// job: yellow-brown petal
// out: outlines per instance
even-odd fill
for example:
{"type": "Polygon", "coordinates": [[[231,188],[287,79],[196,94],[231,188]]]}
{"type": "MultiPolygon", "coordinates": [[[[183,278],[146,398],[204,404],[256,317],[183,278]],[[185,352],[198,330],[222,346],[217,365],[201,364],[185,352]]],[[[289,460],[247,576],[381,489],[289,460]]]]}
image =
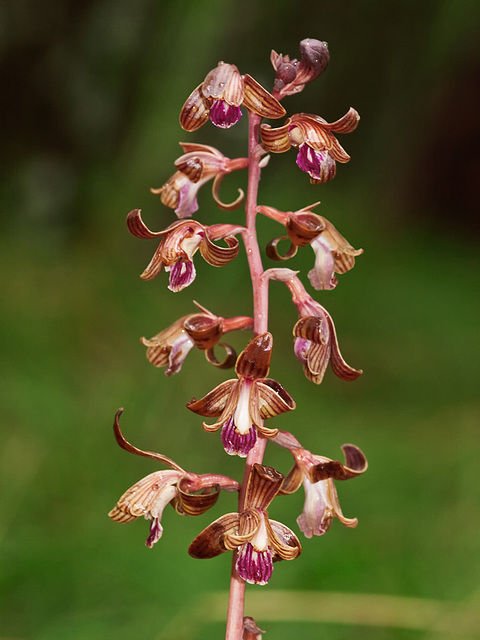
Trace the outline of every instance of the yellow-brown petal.
{"type": "Polygon", "coordinates": [[[340,378],[347,381],[354,380],[363,373],[363,371],[355,369],[346,363],[340,351],[333,321],[329,315],[326,315],[330,326],[331,338],[331,357],[330,362],[333,372],[340,378]]]}
{"type": "Polygon", "coordinates": [[[199,85],[189,96],[183,106],[179,116],[180,125],[183,129],[190,132],[199,129],[208,120],[212,101],[205,97],[201,91],[202,85],[199,85]]]}
{"type": "Polygon", "coordinates": [[[265,378],[264,379],[255,381],[254,383],[259,393],[259,408],[260,414],[263,419],[267,419],[288,411],[294,410],[296,407],[295,401],[279,382],[273,379],[265,378]]]}
{"type": "Polygon", "coordinates": [[[188,479],[183,477],[178,484],[178,491],[177,496],[178,500],[176,506],[177,511],[182,514],[195,516],[203,514],[217,502],[220,492],[220,488],[214,486],[204,489],[199,493],[193,494],[186,491],[188,479]]]}
{"type": "Polygon", "coordinates": [[[351,444],[346,444],[342,446],[345,457],[345,465],[338,461],[330,460],[326,459],[325,462],[321,462],[309,469],[309,477],[312,482],[315,482],[329,478],[336,480],[346,480],[360,475],[366,471],[368,467],[368,463],[364,454],[359,448],[351,444]]]}
{"type": "Polygon", "coordinates": [[[183,327],[195,344],[196,347],[201,350],[206,350],[215,345],[219,340],[223,334],[223,325],[222,318],[202,313],[187,315],[181,319],[183,327]]]}
{"type": "Polygon", "coordinates": [[[224,266],[236,258],[239,252],[240,245],[238,239],[233,236],[228,236],[223,239],[228,246],[224,247],[219,246],[212,242],[210,238],[207,230],[206,229],[204,241],[200,245],[200,252],[205,261],[211,265],[217,267],[224,266]]]}
{"type": "Polygon", "coordinates": [[[235,349],[231,345],[222,342],[218,342],[217,345],[218,347],[222,347],[226,352],[223,360],[219,361],[216,356],[213,347],[208,348],[205,352],[205,356],[208,362],[216,367],[220,369],[228,369],[233,367],[237,359],[237,355],[235,349]]]}
{"type": "Polygon", "coordinates": [[[165,488],[174,484],[183,476],[182,471],[166,470],[164,471],[157,471],[145,477],[127,490],[118,501],[116,507],[107,515],[118,522],[128,522],[140,516],[147,516],[158,499],[161,493],[165,488]]]}
{"type": "Polygon", "coordinates": [[[202,531],[191,543],[188,550],[189,555],[198,559],[207,559],[215,557],[229,550],[225,545],[225,537],[230,533],[234,533],[238,530],[239,518],[238,513],[229,513],[222,516],[213,522],[202,531]]]}
{"type": "Polygon", "coordinates": [[[226,407],[229,399],[233,394],[235,400],[238,395],[238,388],[239,382],[235,379],[225,381],[216,387],[205,396],[198,400],[193,400],[186,404],[188,409],[197,414],[207,417],[213,417],[220,416],[226,407]]]}
{"type": "Polygon", "coordinates": [[[238,376],[246,378],[264,378],[268,373],[270,365],[271,354],[273,343],[273,338],[270,332],[256,336],[241,353],[236,364],[236,372],[238,376]]]}
{"type": "Polygon", "coordinates": [[[271,259],[277,261],[285,261],[295,256],[298,249],[295,243],[291,242],[290,246],[286,252],[282,254],[278,251],[277,247],[280,241],[288,239],[287,235],[272,239],[267,245],[266,248],[266,255],[271,259]]]}
{"type": "Polygon", "coordinates": [[[274,119],[282,117],[287,113],[279,101],[275,98],[255,80],[248,74],[244,74],[244,93],[243,104],[248,110],[252,111],[261,116],[274,119]]]}
{"type": "Polygon", "coordinates": [[[223,100],[229,104],[235,106],[241,106],[244,95],[244,81],[235,65],[222,62],[219,62],[217,67],[208,73],[204,81],[201,86],[201,91],[205,98],[212,100],[223,100]]]}
{"type": "Polygon", "coordinates": [[[235,210],[237,208],[241,205],[244,199],[244,191],[240,188],[238,188],[239,196],[235,200],[230,203],[225,203],[221,200],[219,196],[219,192],[220,186],[225,174],[221,173],[216,176],[213,182],[212,189],[212,195],[216,203],[222,210],[229,211],[235,210]]]}
{"type": "Polygon", "coordinates": [[[282,153],[288,151],[291,147],[291,143],[289,135],[290,120],[289,118],[282,127],[274,128],[267,124],[261,124],[260,131],[262,144],[266,150],[272,153],[282,153]]]}
{"type": "Polygon", "coordinates": [[[292,560],[299,556],[302,550],[300,542],[295,534],[284,524],[274,520],[270,520],[267,513],[265,520],[269,541],[269,545],[278,557],[277,559],[288,560],[292,560]]]}
{"type": "Polygon", "coordinates": [[[302,484],[303,480],[303,472],[299,465],[295,464],[283,481],[281,489],[279,493],[282,494],[290,494],[295,493],[299,489],[302,484]]]}
{"type": "Polygon", "coordinates": [[[286,228],[288,236],[295,245],[302,247],[309,245],[313,239],[326,229],[325,219],[315,213],[309,212],[298,212],[291,215],[287,218],[286,228]]]}
{"type": "Polygon", "coordinates": [[[271,467],[259,464],[254,464],[250,472],[245,497],[245,505],[250,509],[259,509],[263,511],[267,508],[279,491],[284,479],[283,475],[271,467]]]}

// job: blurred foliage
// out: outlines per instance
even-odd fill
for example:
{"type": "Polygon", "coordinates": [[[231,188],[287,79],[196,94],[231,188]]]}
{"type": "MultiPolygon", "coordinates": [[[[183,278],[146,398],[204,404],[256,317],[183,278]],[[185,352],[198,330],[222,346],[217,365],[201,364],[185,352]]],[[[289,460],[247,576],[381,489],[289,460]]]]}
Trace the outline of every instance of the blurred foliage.
{"type": "MultiPolygon", "coordinates": [[[[157,467],[153,462],[127,455],[116,447],[110,430],[115,410],[124,405],[123,428],[127,438],[141,448],[163,451],[188,469],[241,475],[243,462],[224,455],[217,435],[206,434],[184,404],[225,379],[225,374],[208,366],[200,353],[191,353],[181,373],[169,380],[149,365],[137,338],[153,335],[192,308],[192,298],[223,316],[250,313],[250,289],[244,257],[218,271],[197,260],[198,279],[183,295],[169,293],[162,278],[145,284],[137,277],[152,255],[152,246],[127,236],[124,214],[139,206],[152,228],[161,228],[174,217],[149,191],[170,177],[180,141],[188,139],[215,145],[229,155],[245,155],[245,122],[226,133],[207,127],[190,137],[179,129],[178,113],[187,95],[222,58],[271,86],[270,49],[297,56],[299,39],[310,36],[328,40],[333,61],[323,77],[284,104],[290,110],[314,112],[334,121],[354,105],[363,116],[358,131],[341,141],[353,158],[330,184],[314,188],[296,167],[294,153],[272,158],[261,183],[260,201],[288,210],[322,199],[319,212],[332,220],[351,242],[366,249],[353,272],[341,277],[339,288],[319,297],[334,317],[345,359],[366,372],[353,384],[340,383],[330,372],[319,389],[305,380],[291,350],[291,327],[297,316],[282,285],[271,286],[271,329],[276,340],[271,372],[297,400],[296,413],[276,419],[278,427],[294,431],[310,450],[335,458],[342,442],[354,442],[366,452],[371,467],[363,478],[338,486],[344,514],[359,517],[359,527],[352,532],[336,523],[323,539],[307,540],[298,561],[276,565],[271,588],[388,594],[466,603],[478,602],[480,491],[478,480],[478,255],[475,232],[479,167],[478,93],[480,4],[475,0],[374,1],[292,2],[152,0],[38,1],[8,0],[0,5],[3,141],[0,192],[5,211],[1,225],[2,349],[2,416],[0,552],[0,638],[39,640],[158,637],[174,616],[208,592],[228,589],[230,554],[205,563],[187,557],[187,543],[213,519],[235,508],[234,496],[223,496],[212,511],[196,519],[165,512],[165,536],[153,551],[146,550],[147,522],[119,527],[105,515],[126,488],[157,467]]],[[[437,638],[426,630],[320,624],[261,623],[271,638],[283,639],[300,632],[306,637],[396,639],[437,638]]],[[[292,527],[302,508],[301,495],[274,501],[272,515],[292,527]]],[[[222,637],[223,627],[205,613],[206,626],[191,630],[191,638],[222,637]]],[[[208,186],[200,195],[202,222],[226,220],[213,208],[208,186]]],[[[286,473],[291,465],[287,452],[270,446],[265,460],[286,473]]],[[[314,256],[308,248],[289,265],[306,273],[314,256]]],[[[231,175],[222,186],[222,198],[235,197],[239,179],[231,175]]],[[[258,233],[265,244],[279,228],[261,219],[258,233]]],[[[246,337],[238,334],[232,340],[241,351],[246,337]]]]}

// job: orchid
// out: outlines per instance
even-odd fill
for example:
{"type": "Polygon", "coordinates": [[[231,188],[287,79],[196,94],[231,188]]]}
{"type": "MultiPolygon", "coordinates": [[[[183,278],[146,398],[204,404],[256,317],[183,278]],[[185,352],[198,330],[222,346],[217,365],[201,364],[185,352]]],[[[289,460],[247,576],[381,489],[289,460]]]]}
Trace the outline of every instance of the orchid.
{"type": "Polygon", "coordinates": [[[119,409],[115,417],[114,428],[115,437],[119,445],[128,452],[157,460],[173,468],[168,470],[156,471],[143,478],[127,490],[121,497],[115,506],[108,514],[111,519],[119,523],[128,523],[141,516],[150,521],[150,531],[145,545],[150,548],[162,537],[163,531],[161,520],[165,508],[168,504],[172,504],[180,515],[201,515],[216,503],[220,491],[220,487],[228,491],[238,491],[238,483],[232,479],[221,476],[209,474],[199,475],[185,472],[181,467],[164,455],[138,449],[125,440],[119,426],[119,418],[123,410],[119,409]],[[203,493],[196,494],[199,490],[203,493]]]}
{"type": "Polygon", "coordinates": [[[300,113],[294,115],[287,120],[283,126],[275,129],[267,124],[261,125],[261,137],[263,146],[268,152],[281,153],[289,150],[292,146],[298,148],[297,163],[298,167],[308,173],[312,184],[326,182],[334,178],[336,171],[336,162],[345,163],[351,159],[333,134],[338,133],[349,133],[356,129],[360,117],[355,109],[351,108],[342,118],[330,124],[318,115],[300,113]]]}
{"type": "MultiPolygon", "coordinates": [[[[279,262],[294,257],[300,247],[311,246],[316,260],[307,275],[314,290],[333,290],[338,284],[337,276],[351,270],[362,251],[353,248],[330,221],[314,211],[319,202],[294,210],[283,211],[257,202],[261,177],[270,165],[270,156],[296,147],[298,167],[309,174],[311,183],[327,182],[335,176],[337,162],[346,163],[350,158],[335,136],[355,130],[360,115],[352,108],[336,122],[329,123],[319,116],[306,113],[292,115],[277,129],[261,121],[263,117],[277,119],[288,115],[279,101],[301,91],[324,71],[330,59],[327,43],[309,37],[301,41],[299,60],[272,51],[270,58],[275,75],[271,94],[247,74],[241,75],[236,65],[220,62],[188,97],[180,112],[180,126],[191,133],[210,120],[217,128],[230,129],[248,111],[248,157],[229,158],[213,146],[196,143],[181,143],[183,153],[175,162],[176,172],[158,189],[152,189],[164,205],[174,210],[178,219],[160,231],[152,231],[143,221],[139,208],[127,215],[127,227],[135,238],[157,239],[158,247],[140,278],[151,281],[163,270],[169,273],[168,289],[180,293],[196,278],[194,259],[197,252],[212,266],[223,266],[237,257],[242,242],[251,282],[253,308],[250,315],[218,316],[195,302],[197,309],[180,317],[150,339],[141,338],[149,362],[172,377],[186,365],[187,356],[194,348],[203,351],[208,362],[221,370],[235,366],[235,375],[214,385],[201,399],[192,398],[185,406],[194,414],[204,417],[203,430],[218,432],[226,454],[246,459],[241,482],[214,473],[197,474],[185,470],[167,456],[138,449],[123,439],[118,423],[121,410],[116,415],[114,429],[118,444],[129,452],[154,459],[167,467],[145,476],[126,491],[108,515],[117,522],[129,522],[143,515],[151,524],[146,546],[153,547],[163,534],[162,516],[169,503],[181,515],[200,515],[216,503],[221,490],[238,492],[237,504],[208,525],[190,544],[189,553],[195,558],[212,558],[231,550],[233,556],[225,640],[260,640],[263,631],[244,611],[246,583],[265,585],[271,578],[275,560],[294,560],[301,552],[301,544],[292,529],[269,517],[270,504],[278,495],[292,493],[304,485],[305,506],[296,523],[307,538],[324,534],[335,516],[351,528],[358,520],[342,516],[334,481],[361,475],[368,466],[364,455],[355,445],[344,445],[345,463],[309,453],[293,434],[265,421],[296,409],[295,401],[277,380],[269,377],[273,348],[269,311],[270,287],[288,287],[299,318],[293,329],[295,354],[309,380],[320,385],[329,363],[334,373],[343,380],[354,380],[363,372],[348,365],[340,353],[334,323],[326,309],[306,292],[298,270],[281,267],[265,268],[256,228],[258,213],[283,225],[286,233],[267,244],[265,255],[279,262]],[[198,210],[198,189],[211,180],[213,200],[224,216],[245,203],[244,223],[206,224],[191,218],[198,210]],[[287,476],[262,462],[270,441],[289,449],[296,463],[287,476]],[[247,168],[247,186],[231,203],[224,203],[218,194],[225,175],[247,168]],[[251,331],[238,358],[234,349],[223,341],[225,334],[237,330],[251,331]],[[278,244],[287,241],[287,251],[280,253],[278,244]]],[[[209,284],[209,295],[232,307],[241,301],[239,275],[227,285],[209,284]]],[[[201,373],[196,371],[184,382],[201,383],[201,373]]],[[[175,414],[169,411],[161,430],[171,425],[175,414]]],[[[169,312],[169,303],[163,303],[162,314],[169,312]]],[[[282,189],[273,192],[282,198],[282,189]]]]}
{"type": "Polygon", "coordinates": [[[295,409],[295,401],[277,381],[266,377],[269,369],[273,338],[268,332],[254,338],[240,355],[236,364],[237,379],[228,380],[220,384],[203,398],[189,402],[187,406],[192,412],[208,417],[219,417],[218,421],[210,425],[203,423],[203,428],[211,433],[222,427],[222,440],[226,453],[245,457],[255,444],[258,433],[267,438],[275,437],[277,430],[264,427],[264,419],[295,409]]]}
{"type": "Polygon", "coordinates": [[[214,147],[202,144],[180,143],[184,152],[175,162],[178,171],[159,189],[151,189],[152,193],[161,195],[161,200],[164,205],[174,209],[178,218],[191,217],[198,209],[197,194],[202,185],[213,178],[212,195],[217,205],[224,210],[232,210],[240,206],[244,198],[243,190],[239,189],[239,195],[236,200],[228,204],[221,202],[219,195],[220,184],[226,174],[239,169],[245,168],[248,163],[247,158],[229,159],[214,147]]]}
{"type": "Polygon", "coordinates": [[[191,94],[187,99],[180,113],[180,124],[186,131],[193,131],[199,128],[209,119],[218,127],[226,129],[234,125],[241,117],[241,104],[250,111],[262,117],[273,118],[279,118],[285,115],[285,110],[277,100],[248,74],[241,76],[236,65],[219,62],[217,67],[208,73],[205,79],[191,94]]]}
{"type": "Polygon", "coordinates": [[[268,206],[258,206],[257,211],[285,225],[291,244],[286,254],[280,255],[277,249],[278,242],[287,238],[284,236],[274,239],[267,245],[267,255],[274,260],[287,260],[296,254],[298,247],[310,245],[315,253],[315,265],[308,275],[311,284],[317,290],[334,289],[338,283],[335,273],[342,274],[353,268],[355,264],[355,257],[363,253],[363,249],[355,250],[329,220],[311,211],[319,204],[318,202],[294,212],[283,212],[268,206]]]}
{"type": "Polygon", "coordinates": [[[201,312],[181,317],[171,325],[150,339],[142,337],[141,341],[147,348],[146,354],[149,361],[156,367],[167,367],[165,375],[170,376],[179,372],[188,354],[193,347],[205,352],[206,359],[212,364],[220,368],[229,368],[235,364],[236,356],[234,349],[229,345],[218,342],[223,334],[233,330],[251,328],[253,322],[250,317],[238,317],[226,319],[216,316],[197,303],[195,303],[201,312]],[[219,362],[216,358],[212,348],[217,344],[223,346],[227,352],[224,360],[219,362]]]}
{"type": "Polygon", "coordinates": [[[232,260],[238,255],[239,243],[233,234],[241,232],[242,228],[234,225],[222,224],[207,226],[193,220],[178,220],[162,231],[154,232],[150,231],[141,218],[141,210],[135,209],[130,212],[127,217],[127,226],[131,234],[136,237],[144,239],[161,238],[161,242],[149,264],[141,275],[142,280],[150,280],[157,276],[163,268],[170,273],[169,289],[175,292],[180,291],[192,283],[196,275],[194,264],[192,259],[195,252],[199,249],[204,259],[213,266],[222,266],[232,260]],[[214,244],[211,240],[223,238],[229,247],[220,247],[214,244]]]}
{"type": "Polygon", "coordinates": [[[302,364],[306,378],[319,385],[322,381],[329,362],[334,373],[343,380],[348,381],[356,379],[363,371],[357,370],[346,363],[341,354],[339,347],[333,320],[324,307],[314,300],[306,291],[298,278],[294,277],[287,284],[292,294],[292,299],[299,313],[299,319],[293,329],[295,354],[302,364]]]}
{"type": "Polygon", "coordinates": [[[281,523],[270,519],[266,510],[281,488],[284,476],[271,467],[255,464],[250,472],[245,497],[245,510],[241,513],[229,513],[220,517],[200,533],[190,545],[189,554],[193,557],[201,559],[215,557],[227,551],[237,549],[236,570],[241,578],[251,584],[265,585],[272,576],[274,560],[292,560],[301,553],[301,545],[295,534],[287,527],[281,523]]]}
{"type": "Polygon", "coordinates": [[[341,446],[345,456],[345,465],[339,462],[323,456],[314,455],[302,448],[295,448],[290,450],[295,460],[295,465],[285,479],[280,492],[286,494],[295,493],[303,482],[305,493],[305,503],[303,512],[297,519],[298,526],[307,538],[323,535],[330,527],[335,515],[346,527],[357,527],[357,518],[346,518],[343,514],[339,504],[336,488],[333,481],[353,478],[365,472],[368,466],[365,456],[359,448],[350,444],[341,446]]]}

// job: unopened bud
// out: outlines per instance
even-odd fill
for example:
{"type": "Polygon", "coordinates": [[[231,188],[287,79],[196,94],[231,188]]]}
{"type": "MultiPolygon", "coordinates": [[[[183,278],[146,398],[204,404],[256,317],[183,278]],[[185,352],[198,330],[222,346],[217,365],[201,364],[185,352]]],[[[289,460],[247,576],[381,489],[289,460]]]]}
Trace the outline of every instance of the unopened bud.
{"type": "Polygon", "coordinates": [[[307,38],[300,42],[300,46],[301,58],[303,65],[311,67],[311,75],[308,80],[312,80],[314,79],[324,72],[330,60],[330,56],[327,43],[314,39],[307,38]]]}

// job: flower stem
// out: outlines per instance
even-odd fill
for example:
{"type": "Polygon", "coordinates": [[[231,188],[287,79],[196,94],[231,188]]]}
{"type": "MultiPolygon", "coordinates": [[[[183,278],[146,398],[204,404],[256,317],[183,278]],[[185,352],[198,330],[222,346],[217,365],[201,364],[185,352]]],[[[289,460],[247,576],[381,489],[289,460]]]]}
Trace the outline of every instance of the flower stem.
{"type": "MultiPolygon", "coordinates": [[[[252,284],[253,296],[253,330],[255,336],[264,333],[268,330],[268,279],[262,278],[263,268],[255,229],[258,188],[261,170],[259,162],[264,152],[259,143],[259,129],[261,117],[249,111],[248,168],[248,181],[246,207],[246,229],[242,234],[245,246],[252,284]]],[[[238,551],[234,550],[233,556],[226,630],[226,640],[242,640],[244,627],[243,623],[246,582],[238,575],[236,568],[237,555],[238,551]]],[[[243,513],[246,489],[251,469],[254,464],[262,462],[267,439],[259,434],[255,445],[249,452],[247,456],[242,486],[239,493],[238,512],[243,513]]]]}

